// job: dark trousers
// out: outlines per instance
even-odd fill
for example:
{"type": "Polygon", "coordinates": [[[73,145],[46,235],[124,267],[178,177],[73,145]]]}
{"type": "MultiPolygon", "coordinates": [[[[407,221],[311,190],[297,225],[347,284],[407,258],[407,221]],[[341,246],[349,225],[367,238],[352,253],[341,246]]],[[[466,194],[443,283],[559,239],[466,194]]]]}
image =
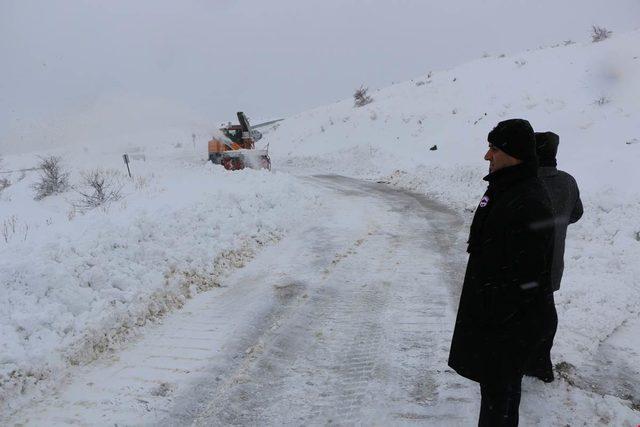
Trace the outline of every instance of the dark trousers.
{"type": "Polygon", "coordinates": [[[521,377],[502,383],[481,383],[481,406],[478,427],[508,427],[517,426],[519,421],[519,408],[521,393],[521,386],[522,376],[521,377]]]}
{"type": "Polygon", "coordinates": [[[547,297],[553,304],[554,310],[549,312],[546,321],[545,327],[548,332],[541,340],[532,351],[531,356],[525,367],[525,375],[536,377],[545,382],[552,382],[554,379],[553,366],[550,353],[552,348],[555,335],[557,328],[557,314],[555,310],[555,303],[553,297],[553,293],[547,297]]]}

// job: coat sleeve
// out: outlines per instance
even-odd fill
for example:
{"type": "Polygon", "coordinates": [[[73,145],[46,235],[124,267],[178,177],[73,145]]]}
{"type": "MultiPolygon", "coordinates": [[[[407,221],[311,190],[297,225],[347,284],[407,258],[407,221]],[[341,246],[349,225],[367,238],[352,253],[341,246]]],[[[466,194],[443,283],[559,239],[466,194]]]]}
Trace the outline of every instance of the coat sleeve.
{"type": "Polygon", "coordinates": [[[537,200],[530,200],[519,203],[511,208],[509,217],[505,224],[505,237],[504,258],[500,260],[498,273],[485,286],[485,299],[486,311],[489,315],[489,322],[495,326],[518,320],[526,309],[527,305],[537,296],[546,291],[551,257],[554,225],[553,216],[549,208],[537,200]]]}
{"type": "Polygon", "coordinates": [[[579,190],[576,183],[575,186],[576,195],[577,195],[575,204],[570,216],[569,221],[570,225],[576,222],[582,217],[583,213],[583,205],[580,197],[579,190]]]}

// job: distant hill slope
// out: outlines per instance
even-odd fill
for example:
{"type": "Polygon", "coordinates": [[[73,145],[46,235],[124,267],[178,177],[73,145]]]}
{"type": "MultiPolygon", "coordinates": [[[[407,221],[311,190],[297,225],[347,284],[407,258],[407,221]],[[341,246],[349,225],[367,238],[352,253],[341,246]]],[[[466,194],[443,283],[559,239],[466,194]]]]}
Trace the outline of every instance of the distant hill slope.
{"type": "Polygon", "coordinates": [[[411,169],[421,165],[445,166],[464,163],[483,172],[487,169],[482,159],[486,146],[486,135],[499,120],[515,117],[527,118],[538,131],[552,130],[560,135],[559,165],[576,174],[583,186],[594,190],[619,185],[637,174],[640,157],[640,78],[640,30],[597,43],[562,45],[506,57],[487,57],[448,70],[434,71],[409,81],[378,90],[369,90],[374,102],[363,107],[354,108],[352,99],[308,111],[287,119],[268,135],[275,163],[309,165],[303,158],[311,156],[324,156],[320,169],[340,169],[343,173],[390,172],[396,169],[411,169]],[[428,150],[437,144],[437,151],[428,150]]]}

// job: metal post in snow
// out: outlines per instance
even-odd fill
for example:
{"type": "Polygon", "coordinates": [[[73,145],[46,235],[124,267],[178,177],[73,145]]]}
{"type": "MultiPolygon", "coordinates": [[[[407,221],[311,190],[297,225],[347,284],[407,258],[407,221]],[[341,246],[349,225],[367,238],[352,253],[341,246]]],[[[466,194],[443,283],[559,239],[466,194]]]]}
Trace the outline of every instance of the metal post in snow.
{"type": "Polygon", "coordinates": [[[130,178],[132,178],[132,176],[129,165],[129,158],[128,154],[123,154],[123,158],[124,162],[126,165],[128,172],[130,178]]]}

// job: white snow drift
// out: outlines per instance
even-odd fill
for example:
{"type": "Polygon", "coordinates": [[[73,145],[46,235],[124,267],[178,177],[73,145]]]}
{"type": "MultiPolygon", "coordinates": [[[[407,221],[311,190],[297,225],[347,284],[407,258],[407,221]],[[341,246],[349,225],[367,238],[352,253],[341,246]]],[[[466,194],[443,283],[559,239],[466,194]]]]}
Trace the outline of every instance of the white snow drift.
{"type": "MultiPolygon", "coordinates": [[[[2,291],[0,309],[0,399],[10,404],[27,386],[57,377],[70,365],[89,361],[128,335],[132,329],[182,304],[191,294],[217,285],[221,275],[248,259],[256,248],[280,237],[318,203],[317,197],[290,176],[262,171],[229,172],[198,159],[203,154],[173,148],[163,156],[155,155],[157,148],[146,153],[146,161],[136,161],[131,165],[135,173],[133,181],[121,171],[115,175],[123,186],[121,200],[87,212],[78,212],[72,205],[81,196],[72,190],[34,202],[30,184],[38,178],[36,171],[16,172],[8,175],[13,184],[1,193],[0,280],[2,291]]],[[[79,171],[105,165],[123,168],[119,154],[96,156],[62,151],[64,167],[73,171],[71,182],[80,185],[79,171]]],[[[35,156],[5,157],[5,166],[18,167],[23,162],[37,162],[35,156]]]]}

